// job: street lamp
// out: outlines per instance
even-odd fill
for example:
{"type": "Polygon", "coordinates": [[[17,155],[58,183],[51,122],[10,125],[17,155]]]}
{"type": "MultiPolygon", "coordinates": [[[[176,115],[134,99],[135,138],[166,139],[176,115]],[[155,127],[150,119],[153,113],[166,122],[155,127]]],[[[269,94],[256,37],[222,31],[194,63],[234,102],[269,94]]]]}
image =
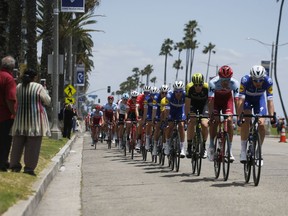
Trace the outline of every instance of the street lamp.
{"type": "MultiPolygon", "coordinates": [[[[253,40],[265,46],[271,46],[272,50],[271,48],[271,57],[270,66],[270,70],[271,72],[269,74],[271,78],[273,78],[273,74],[274,58],[274,48],[275,46],[273,41],[272,44],[270,44],[266,43],[254,38],[248,37],[245,39],[249,40],[253,40]]],[[[284,43],[282,44],[278,44],[278,46],[280,46],[287,45],[288,43],[284,43]]]]}

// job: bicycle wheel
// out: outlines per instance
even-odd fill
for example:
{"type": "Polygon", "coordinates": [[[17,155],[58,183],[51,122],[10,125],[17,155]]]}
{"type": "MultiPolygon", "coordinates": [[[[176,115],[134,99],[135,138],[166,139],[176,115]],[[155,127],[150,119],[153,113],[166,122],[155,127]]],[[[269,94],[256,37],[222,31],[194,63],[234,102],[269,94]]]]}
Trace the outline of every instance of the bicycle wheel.
{"type": "Polygon", "coordinates": [[[220,148],[221,149],[219,141],[220,138],[217,138],[217,136],[215,137],[214,146],[214,170],[215,178],[217,179],[219,177],[221,166],[221,152],[220,148]]]}
{"type": "Polygon", "coordinates": [[[197,162],[196,164],[197,172],[197,176],[199,176],[201,172],[202,160],[202,154],[204,150],[202,146],[203,144],[203,140],[201,132],[198,134],[197,135],[196,153],[196,158],[195,158],[197,162]]]}
{"type": "Polygon", "coordinates": [[[253,157],[252,155],[253,163],[253,175],[254,185],[257,186],[258,186],[260,180],[261,168],[262,153],[261,148],[260,137],[259,133],[255,133],[253,136],[253,157]]]}
{"type": "Polygon", "coordinates": [[[174,144],[174,140],[171,139],[171,148],[169,158],[169,165],[171,169],[171,171],[173,171],[175,166],[176,151],[174,147],[175,146],[174,144]]]}
{"type": "Polygon", "coordinates": [[[179,133],[178,135],[175,139],[175,143],[173,144],[176,144],[175,148],[176,152],[175,150],[176,156],[175,154],[176,158],[175,156],[175,162],[176,172],[178,172],[180,167],[180,157],[181,159],[180,154],[181,150],[180,149],[180,144],[179,133]]]}
{"type": "Polygon", "coordinates": [[[193,140],[192,147],[192,151],[191,149],[192,153],[191,161],[192,169],[192,174],[195,174],[197,163],[198,162],[196,154],[198,153],[196,153],[197,149],[196,151],[197,147],[196,136],[196,134],[193,140]]]}
{"type": "Polygon", "coordinates": [[[162,164],[162,160],[163,158],[161,157],[165,156],[163,154],[162,148],[163,144],[162,139],[162,135],[160,135],[158,142],[157,148],[158,160],[158,164],[161,165],[162,164]]]}
{"type": "Polygon", "coordinates": [[[251,171],[251,166],[253,161],[252,160],[252,143],[250,143],[252,141],[248,141],[249,143],[247,146],[246,155],[246,163],[244,163],[244,172],[245,182],[248,183],[250,179],[251,171]]]}
{"type": "Polygon", "coordinates": [[[230,142],[228,133],[224,133],[224,135],[222,141],[222,161],[223,175],[224,181],[227,181],[229,176],[230,166],[230,148],[231,144],[230,142]]]}

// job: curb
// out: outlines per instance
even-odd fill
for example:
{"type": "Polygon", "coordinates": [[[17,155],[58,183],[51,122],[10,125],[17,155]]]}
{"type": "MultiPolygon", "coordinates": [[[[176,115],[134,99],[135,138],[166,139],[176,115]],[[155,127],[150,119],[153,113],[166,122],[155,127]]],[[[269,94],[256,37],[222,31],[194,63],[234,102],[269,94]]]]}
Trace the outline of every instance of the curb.
{"type": "Polygon", "coordinates": [[[18,202],[7,210],[3,215],[4,216],[31,216],[37,207],[50,183],[53,180],[59,169],[63,164],[65,159],[70,153],[70,151],[73,145],[77,138],[77,134],[74,134],[72,137],[58,153],[51,160],[52,162],[48,165],[49,166],[40,172],[38,179],[33,185],[31,190],[36,191],[26,200],[22,200],[18,202]]]}

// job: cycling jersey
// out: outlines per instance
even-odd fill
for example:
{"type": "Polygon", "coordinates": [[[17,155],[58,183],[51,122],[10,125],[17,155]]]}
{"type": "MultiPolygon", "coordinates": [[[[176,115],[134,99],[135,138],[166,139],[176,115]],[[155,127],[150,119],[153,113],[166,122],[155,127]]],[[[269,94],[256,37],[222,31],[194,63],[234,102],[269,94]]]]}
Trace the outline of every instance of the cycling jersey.
{"type": "Polygon", "coordinates": [[[116,113],[117,107],[116,103],[113,103],[111,104],[108,103],[103,106],[104,114],[107,119],[112,122],[114,114],[116,113]]]}
{"type": "Polygon", "coordinates": [[[210,80],[209,85],[208,99],[213,99],[214,97],[214,113],[218,113],[222,110],[223,115],[224,114],[233,114],[234,112],[233,98],[234,96],[234,100],[238,100],[239,94],[239,83],[236,79],[232,78],[229,79],[225,78],[221,78],[217,76],[210,80]]]}
{"type": "Polygon", "coordinates": [[[177,93],[173,92],[169,92],[166,97],[161,100],[161,104],[163,99],[163,104],[166,103],[165,109],[169,109],[170,110],[169,115],[169,120],[185,120],[186,118],[185,111],[184,113],[185,97],[185,91],[183,91],[180,99],[178,100],[175,95],[177,93]]]}
{"type": "Polygon", "coordinates": [[[209,110],[207,109],[208,93],[208,83],[204,83],[200,92],[196,92],[195,86],[194,86],[193,82],[189,83],[188,83],[186,87],[186,97],[190,99],[191,99],[190,110],[191,113],[196,113],[198,109],[199,111],[199,113],[205,114],[209,110]]]}
{"type": "Polygon", "coordinates": [[[129,108],[127,104],[123,103],[121,99],[118,103],[118,107],[117,107],[119,115],[119,120],[118,118],[119,124],[123,124],[123,122],[125,119],[125,115],[128,109],[129,108]]]}
{"type": "Polygon", "coordinates": [[[103,112],[101,111],[96,111],[92,114],[94,115],[91,115],[92,120],[93,124],[94,125],[98,125],[102,123],[101,120],[102,115],[103,117],[103,112]]]}
{"type": "Polygon", "coordinates": [[[152,113],[153,109],[157,109],[157,107],[155,107],[156,103],[156,95],[154,95],[150,94],[149,96],[148,94],[144,100],[144,108],[147,108],[147,114],[146,119],[149,121],[153,120],[152,119],[152,113]]]}
{"type": "Polygon", "coordinates": [[[134,103],[133,99],[129,99],[127,102],[128,110],[128,119],[133,120],[131,121],[137,120],[136,117],[136,109],[138,109],[138,105],[137,102],[134,103]]]}
{"type": "Polygon", "coordinates": [[[253,110],[255,114],[259,114],[266,115],[267,113],[267,109],[265,97],[265,91],[266,93],[267,100],[272,100],[273,98],[273,83],[272,79],[268,76],[265,76],[262,84],[260,88],[256,88],[253,83],[252,77],[249,75],[247,75],[241,78],[240,90],[239,97],[245,99],[244,106],[244,110],[251,110],[253,107],[253,110]]]}

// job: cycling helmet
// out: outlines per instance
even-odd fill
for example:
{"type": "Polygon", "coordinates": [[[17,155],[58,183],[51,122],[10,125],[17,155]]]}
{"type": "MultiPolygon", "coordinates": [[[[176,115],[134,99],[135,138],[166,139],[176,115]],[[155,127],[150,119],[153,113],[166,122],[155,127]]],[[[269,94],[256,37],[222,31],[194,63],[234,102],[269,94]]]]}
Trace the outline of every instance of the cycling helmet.
{"type": "Polygon", "coordinates": [[[203,84],[204,82],[204,77],[201,73],[197,73],[192,76],[192,80],[193,84],[197,84],[195,85],[199,84],[203,84]]]}
{"type": "Polygon", "coordinates": [[[175,83],[173,85],[173,89],[176,90],[183,90],[185,86],[183,82],[181,81],[175,81],[175,83]]]}
{"type": "Polygon", "coordinates": [[[225,65],[221,67],[220,68],[218,72],[219,77],[222,78],[231,78],[233,74],[233,72],[232,68],[226,65],[225,65]]]}
{"type": "Polygon", "coordinates": [[[149,92],[150,94],[151,90],[151,87],[149,86],[144,86],[143,89],[144,94],[145,92],[149,92]]]}
{"type": "Polygon", "coordinates": [[[136,91],[132,91],[131,93],[131,97],[136,97],[140,94],[136,91]]]}
{"type": "Polygon", "coordinates": [[[263,66],[259,65],[254,65],[250,70],[250,74],[253,79],[259,79],[263,78],[266,74],[265,68],[263,66]]]}
{"type": "Polygon", "coordinates": [[[125,92],[122,96],[122,99],[127,99],[128,100],[129,99],[129,95],[126,93],[125,92]]]}
{"type": "Polygon", "coordinates": [[[110,99],[114,100],[114,98],[111,94],[109,97],[108,95],[108,101],[110,99]]]}
{"type": "Polygon", "coordinates": [[[159,92],[158,88],[156,86],[152,86],[154,87],[151,87],[151,94],[155,94],[159,92]]]}
{"type": "Polygon", "coordinates": [[[92,111],[93,113],[97,110],[93,108],[92,111]]]}
{"type": "Polygon", "coordinates": [[[95,108],[97,110],[101,110],[101,106],[100,105],[96,105],[95,108]]]}
{"type": "Polygon", "coordinates": [[[168,85],[163,85],[160,87],[160,91],[163,92],[168,92],[169,90],[169,89],[168,85]]]}

